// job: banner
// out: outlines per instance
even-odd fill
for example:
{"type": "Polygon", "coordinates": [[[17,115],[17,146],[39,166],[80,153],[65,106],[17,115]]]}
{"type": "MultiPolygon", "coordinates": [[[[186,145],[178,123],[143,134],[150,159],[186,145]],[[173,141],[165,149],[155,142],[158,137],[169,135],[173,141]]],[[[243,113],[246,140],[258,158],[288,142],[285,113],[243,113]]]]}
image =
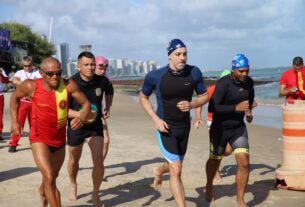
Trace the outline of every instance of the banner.
{"type": "Polygon", "coordinates": [[[304,82],[305,78],[305,67],[301,68],[297,71],[297,82],[298,92],[299,92],[298,96],[302,98],[305,98],[305,84],[304,86],[305,80],[304,82]]]}
{"type": "Polygon", "coordinates": [[[10,31],[5,29],[0,28],[0,50],[6,51],[10,51],[11,49],[10,31]]]}

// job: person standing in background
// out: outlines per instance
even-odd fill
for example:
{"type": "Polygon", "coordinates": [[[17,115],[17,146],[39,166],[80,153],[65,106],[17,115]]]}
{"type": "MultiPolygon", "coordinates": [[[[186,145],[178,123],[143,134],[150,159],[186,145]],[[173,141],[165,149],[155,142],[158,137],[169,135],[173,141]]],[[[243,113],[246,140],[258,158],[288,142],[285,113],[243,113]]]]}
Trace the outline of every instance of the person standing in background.
{"type": "MultiPolygon", "coordinates": [[[[33,69],[33,65],[32,58],[31,56],[24,56],[22,62],[23,69],[19,70],[15,73],[12,81],[16,88],[17,87],[25,80],[30,79],[36,79],[41,78],[41,76],[38,69],[37,68],[33,69]]],[[[26,117],[28,117],[29,129],[31,126],[31,107],[32,107],[31,103],[31,99],[28,95],[28,97],[24,97],[20,100],[21,102],[18,111],[18,123],[22,126],[22,130],[24,128],[26,117]]],[[[13,153],[17,151],[17,147],[21,135],[12,134],[11,139],[9,142],[9,147],[8,152],[9,152],[13,153]]]]}
{"type": "Polygon", "coordinates": [[[3,95],[5,87],[4,83],[5,84],[9,83],[9,80],[6,74],[4,69],[2,68],[0,68],[0,141],[3,141],[2,133],[3,129],[3,118],[4,102],[4,93],[3,95]]]}
{"type": "MultiPolygon", "coordinates": [[[[107,95],[109,96],[105,96],[105,104],[102,104],[102,109],[103,115],[102,119],[103,125],[103,137],[104,135],[103,142],[104,142],[103,149],[103,157],[105,161],[105,159],[108,153],[109,144],[110,142],[110,138],[108,128],[107,120],[110,116],[110,109],[109,107],[111,107],[113,99],[113,95],[107,95]],[[104,106],[109,106],[107,107],[109,108],[104,108],[104,106]]],[[[100,76],[104,76],[106,79],[106,73],[108,66],[108,60],[104,57],[100,55],[101,56],[96,56],[96,65],[95,74],[100,76]]],[[[111,86],[113,91],[113,87],[110,81],[109,80],[110,86],[110,88],[111,86]]]]}
{"type": "Polygon", "coordinates": [[[288,70],[283,73],[280,79],[280,87],[279,96],[281,97],[285,96],[287,101],[295,99],[302,99],[302,97],[300,95],[298,88],[298,81],[297,74],[299,70],[303,67],[303,61],[302,57],[295,57],[292,64],[293,66],[294,67],[288,70]]]}

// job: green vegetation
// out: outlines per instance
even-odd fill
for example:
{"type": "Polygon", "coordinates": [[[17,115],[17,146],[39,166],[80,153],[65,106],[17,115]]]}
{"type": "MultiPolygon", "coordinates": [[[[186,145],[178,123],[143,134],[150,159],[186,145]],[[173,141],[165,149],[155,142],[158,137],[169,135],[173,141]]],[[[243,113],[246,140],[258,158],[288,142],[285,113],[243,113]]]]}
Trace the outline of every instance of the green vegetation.
{"type": "Polygon", "coordinates": [[[6,23],[1,23],[0,26],[1,27],[10,31],[10,36],[11,40],[16,41],[20,41],[28,43],[29,47],[28,49],[29,55],[31,55],[35,64],[39,64],[44,58],[52,55],[56,52],[55,47],[52,43],[50,43],[39,35],[31,31],[31,28],[25,25],[15,22],[4,22],[6,23]]]}

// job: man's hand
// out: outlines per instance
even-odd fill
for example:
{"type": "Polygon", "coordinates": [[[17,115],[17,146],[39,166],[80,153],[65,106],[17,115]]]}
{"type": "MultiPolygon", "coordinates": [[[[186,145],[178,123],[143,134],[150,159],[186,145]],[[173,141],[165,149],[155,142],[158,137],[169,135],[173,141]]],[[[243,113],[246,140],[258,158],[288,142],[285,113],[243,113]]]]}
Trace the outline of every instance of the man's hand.
{"type": "Polygon", "coordinates": [[[19,123],[15,122],[16,123],[12,123],[11,126],[11,133],[14,135],[18,136],[22,136],[23,132],[22,128],[19,123]]]}
{"type": "Polygon", "coordinates": [[[249,109],[249,101],[247,100],[245,101],[243,101],[241,102],[236,105],[236,109],[234,109],[238,112],[244,112],[249,109]]]}
{"type": "Polygon", "coordinates": [[[108,119],[110,116],[110,112],[106,109],[104,110],[103,119],[108,119]]]}
{"type": "Polygon", "coordinates": [[[191,102],[187,101],[181,101],[177,103],[177,107],[183,112],[187,112],[191,110],[192,109],[191,102]]]}
{"type": "Polygon", "coordinates": [[[71,129],[74,130],[80,129],[83,125],[83,123],[80,118],[73,118],[71,121],[71,129]]]}
{"type": "Polygon", "coordinates": [[[159,131],[164,133],[168,133],[168,130],[169,128],[166,122],[161,119],[157,119],[159,120],[155,121],[156,126],[159,131]]]}
{"type": "Polygon", "coordinates": [[[200,129],[198,128],[203,125],[203,123],[202,119],[197,119],[194,124],[194,126],[196,129],[200,129]]]}

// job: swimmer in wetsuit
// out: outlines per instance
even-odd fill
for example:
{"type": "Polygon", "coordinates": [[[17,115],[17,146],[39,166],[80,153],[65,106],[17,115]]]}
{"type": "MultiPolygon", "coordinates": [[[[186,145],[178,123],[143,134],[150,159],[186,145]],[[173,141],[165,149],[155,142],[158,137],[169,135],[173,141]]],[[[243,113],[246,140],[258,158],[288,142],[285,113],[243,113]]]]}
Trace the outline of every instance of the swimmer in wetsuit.
{"type": "Polygon", "coordinates": [[[252,110],[254,99],[254,95],[253,80],[248,76],[249,72],[249,66],[248,59],[242,54],[237,54],[232,61],[232,70],[231,75],[224,76],[224,77],[217,81],[214,93],[211,100],[210,99],[208,110],[213,113],[213,121],[209,132],[210,136],[210,156],[206,164],[206,168],[207,180],[205,196],[206,200],[210,202],[214,200],[213,189],[213,179],[224,154],[227,143],[229,143],[233,150],[237,164],[236,183],[237,181],[237,206],[242,207],[246,206],[244,199],[244,194],[246,189],[249,173],[249,149],[247,128],[244,122],[244,116],[250,124],[253,118],[251,109],[252,110]]]}
{"type": "Polygon", "coordinates": [[[190,128],[190,110],[205,104],[208,100],[206,89],[203,80],[201,71],[197,67],[186,64],[187,60],[187,50],[185,45],[180,39],[174,39],[169,43],[168,54],[169,64],[163,68],[150,72],[146,75],[140,95],[140,102],[145,111],[147,112],[156,124],[158,141],[162,153],[166,160],[166,162],[154,169],[155,178],[154,183],[154,188],[160,188],[163,174],[169,172],[170,174],[170,186],[172,194],[176,202],[178,207],[185,207],[186,205],[183,185],[181,179],[182,161],[187,149],[188,140],[190,128]],[[149,97],[154,90],[156,92],[157,104],[157,111],[155,112],[149,99],[149,97]],[[192,100],[194,90],[197,94],[197,99],[192,100]]]}

